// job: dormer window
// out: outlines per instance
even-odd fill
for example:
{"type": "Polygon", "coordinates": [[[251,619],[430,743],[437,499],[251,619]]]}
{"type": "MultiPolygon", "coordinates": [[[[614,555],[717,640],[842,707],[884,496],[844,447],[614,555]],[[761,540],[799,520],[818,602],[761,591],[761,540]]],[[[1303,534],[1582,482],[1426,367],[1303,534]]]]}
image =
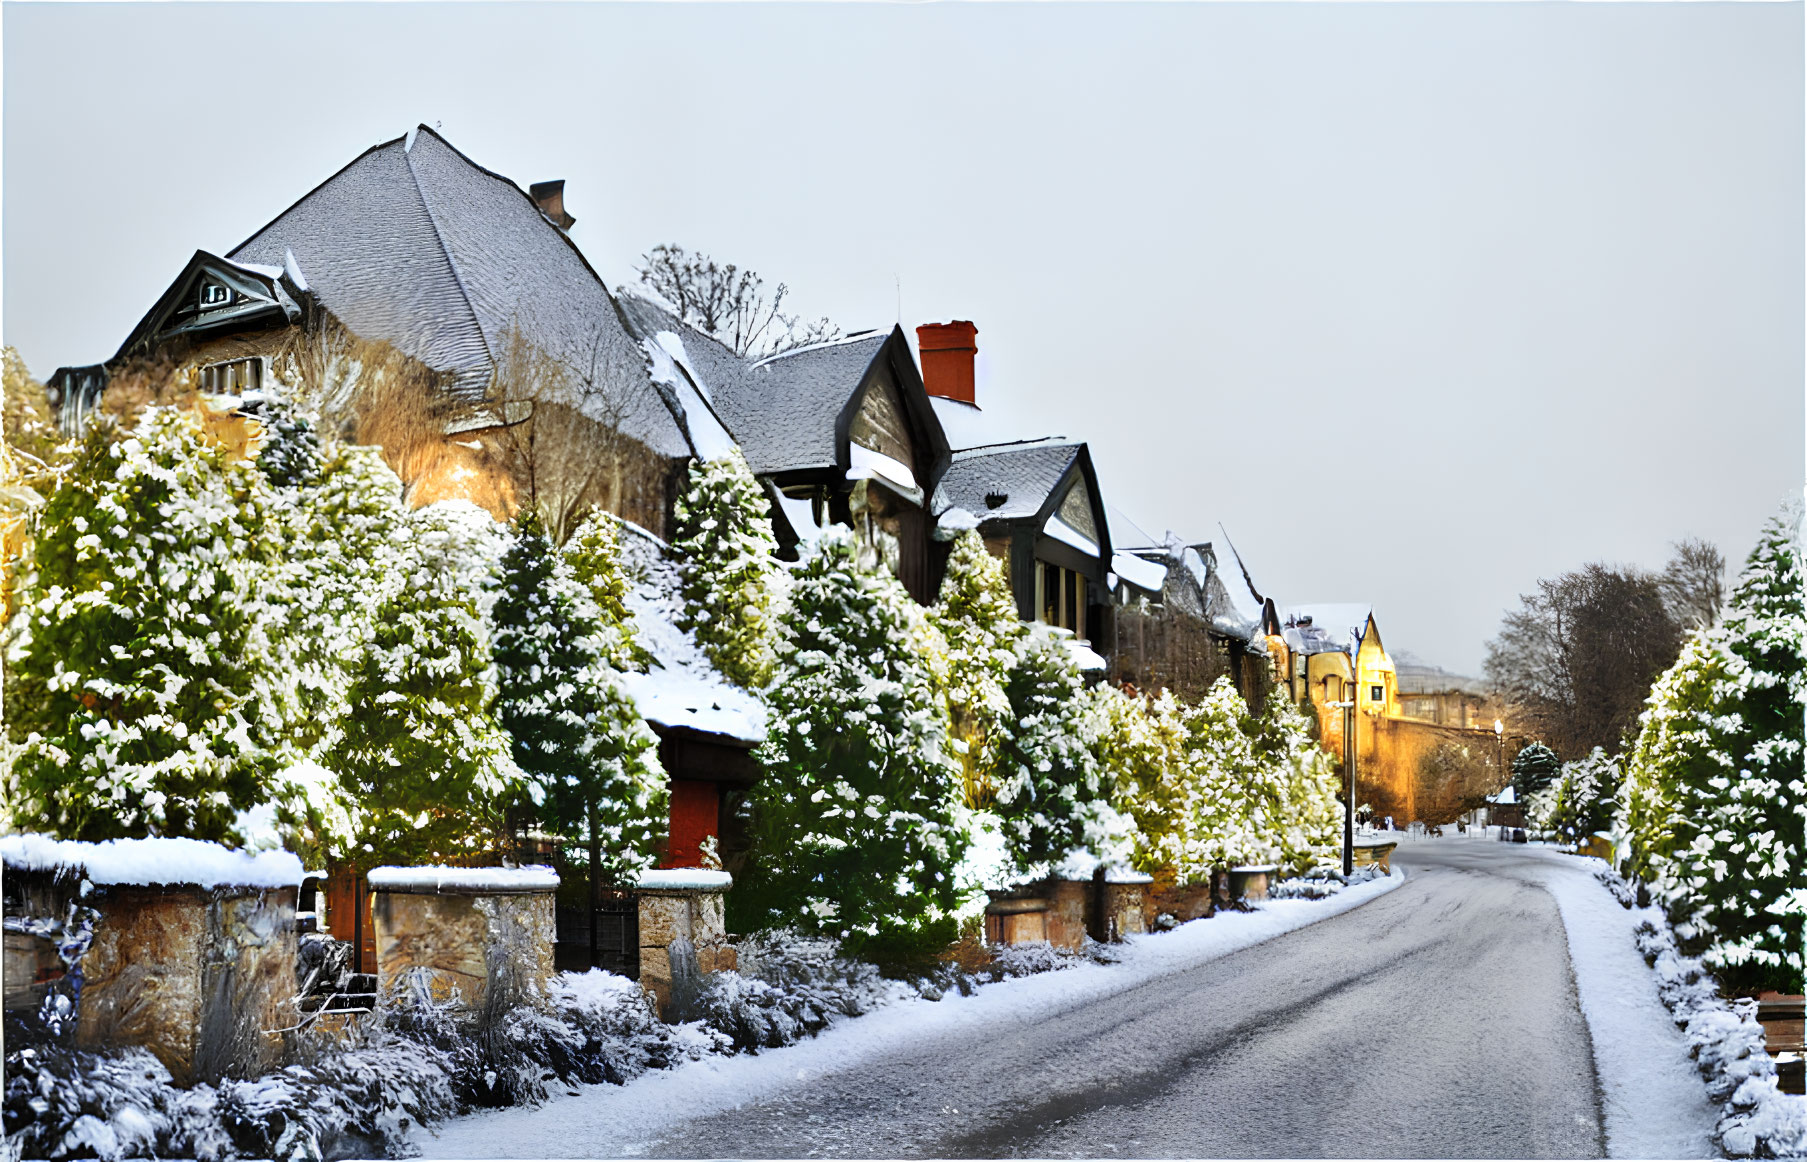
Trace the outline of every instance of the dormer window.
{"type": "Polygon", "coordinates": [[[230,289],[221,283],[209,281],[201,284],[199,292],[198,303],[199,307],[203,309],[228,305],[233,297],[230,289]]]}

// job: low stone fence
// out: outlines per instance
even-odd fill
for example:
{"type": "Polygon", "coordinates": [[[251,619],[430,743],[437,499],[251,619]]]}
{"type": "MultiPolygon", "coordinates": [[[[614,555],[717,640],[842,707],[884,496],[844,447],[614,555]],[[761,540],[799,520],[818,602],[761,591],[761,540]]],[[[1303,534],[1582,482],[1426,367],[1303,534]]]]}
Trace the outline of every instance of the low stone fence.
{"type": "Polygon", "coordinates": [[[551,868],[378,867],[369,872],[379,993],[393,999],[413,990],[469,1016],[490,1008],[540,999],[552,974],[555,936],[554,899],[559,879],[551,868]]]}
{"type": "Polygon", "coordinates": [[[7,971],[31,966],[33,987],[5,990],[8,1014],[29,1008],[58,1030],[58,996],[74,1025],[75,1044],[91,1048],[140,1045],[155,1054],[179,1084],[259,1073],[282,1063],[295,988],[295,897],[302,870],[296,857],[280,851],[251,855],[192,840],[154,839],[93,844],[60,842],[33,835],[0,838],[7,879],[7,971]]]}
{"type": "Polygon", "coordinates": [[[1088,879],[1052,877],[1003,891],[991,892],[985,916],[986,941],[996,944],[1020,944],[1046,941],[1054,947],[1071,950],[1079,948],[1087,936],[1102,942],[1146,932],[1153,914],[1150,910],[1151,877],[1128,870],[1101,871],[1088,879]]]}

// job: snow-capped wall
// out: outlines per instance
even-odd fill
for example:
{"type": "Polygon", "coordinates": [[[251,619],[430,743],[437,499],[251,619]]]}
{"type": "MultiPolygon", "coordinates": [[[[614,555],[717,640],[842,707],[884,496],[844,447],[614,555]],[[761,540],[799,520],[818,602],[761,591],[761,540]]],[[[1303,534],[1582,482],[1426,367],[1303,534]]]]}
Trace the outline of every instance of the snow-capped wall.
{"type": "Polygon", "coordinates": [[[80,867],[89,881],[98,886],[125,885],[190,885],[208,889],[226,886],[256,888],[298,887],[304,875],[300,860],[292,853],[277,851],[253,853],[236,851],[215,843],[183,838],[122,839],[96,843],[57,840],[41,835],[24,834],[0,837],[0,858],[8,869],[46,871],[62,867],[80,867]]]}

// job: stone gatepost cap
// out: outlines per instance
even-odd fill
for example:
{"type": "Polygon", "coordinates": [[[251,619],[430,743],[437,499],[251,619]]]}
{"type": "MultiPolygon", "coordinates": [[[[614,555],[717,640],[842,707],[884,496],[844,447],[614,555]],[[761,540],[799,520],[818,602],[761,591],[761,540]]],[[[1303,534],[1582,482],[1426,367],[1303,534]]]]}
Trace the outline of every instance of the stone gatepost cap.
{"type": "Polygon", "coordinates": [[[698,868],[646,869],[630,877],[630,886],[636,890],[649,893],[700,894],[725,892],[733,886],[733,876],[726,871],[698,868]]]}
{"type": "Polygon", "coordinates": [[[191,888],[234,893],[300,886],[303,865],[295,855],[283,851],[243,852],[202,840],[168,837],[111,840],[98,843],[58,840],[41,835],[19,834],[0,837],[0,862],[14,872],[51,872],[60,868],[77,869],[95,887],[152,887],[191,888]]]}
{"type": "Polygon", "coordinates": [[[534,866],[517,868],[424,866],[416,867],[383,866],[371,870],[366,877],[370,890],[398,894],[423,894],[492,895],[546,893],[555,891],[559,883],[558,873],[550,867],[534,866]]]}

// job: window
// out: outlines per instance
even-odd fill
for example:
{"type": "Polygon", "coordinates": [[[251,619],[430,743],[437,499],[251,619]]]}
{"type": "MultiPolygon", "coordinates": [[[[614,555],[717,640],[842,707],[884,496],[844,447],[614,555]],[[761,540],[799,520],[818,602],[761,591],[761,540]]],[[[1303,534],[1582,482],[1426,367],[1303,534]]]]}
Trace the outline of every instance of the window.
{"type": "Polygon", "coordinates": [[[1371,685],[1370,690],[1370,700],[1377,702],[1384,701],[1385,695],[1383,685],[1371,685]]]}
{"type": "Polygon", "coordinates": [[[238,395],[261,388],[263,379],[263,360],[260,356],[211,364],[201,370],[200,390],[206,394],[238,395]]]}
{"type": "Polygon", "coordinates": [[[1085,578],[1076,572],[1044,561],[1038,562],[1036,606],[1039,619],[1046,624],[1072,630],[1079,637],[1085,637],[1085,578]]]}
{"type": "Polygon", "coordinates": [[[217,282],[208,281],[201,284],[198,299],[198,304],[202,309],[226,305],[230,303],[233,297],[230,289],[224,285],[217,282]]]}

